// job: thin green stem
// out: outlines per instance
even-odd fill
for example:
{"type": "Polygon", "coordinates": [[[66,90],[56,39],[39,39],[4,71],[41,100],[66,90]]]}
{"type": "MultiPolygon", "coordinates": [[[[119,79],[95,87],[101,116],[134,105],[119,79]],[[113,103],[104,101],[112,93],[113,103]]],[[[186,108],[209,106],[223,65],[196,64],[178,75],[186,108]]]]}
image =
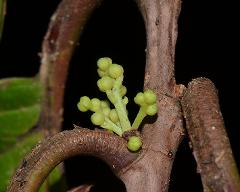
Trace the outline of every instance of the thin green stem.
{"type": "Polygon", "coordinates": [[[117,78],[114,84],[114,86],[112,90],[112,94],[114,98],[114,103],[113,103],[116,109],[119,119],[122,129],[123,132],[130,130],[131,130],[131,125],[127,115],[126,105],[124,103],[122,97],[120,93],[120,88],[122,84],[123,78],[123,76],[122,76],[118,78],[117,78]]]}
{"type": "Polygon", "coordinates": [[[144,107],[140,107],[139,111],[132,125],[132,129],[136,129],[136,131],[139,127],[142,121],[146,116],[147,114],[146,115],[144,107]]]}
{"type": "Polygon", "coordinates": [[[105,117],[105,121],[103,125],[100,127],[107,129],[116,133],[117,135],[122,136],[123,132],[121,128],[111,121],[109,118],[105,117]]]}

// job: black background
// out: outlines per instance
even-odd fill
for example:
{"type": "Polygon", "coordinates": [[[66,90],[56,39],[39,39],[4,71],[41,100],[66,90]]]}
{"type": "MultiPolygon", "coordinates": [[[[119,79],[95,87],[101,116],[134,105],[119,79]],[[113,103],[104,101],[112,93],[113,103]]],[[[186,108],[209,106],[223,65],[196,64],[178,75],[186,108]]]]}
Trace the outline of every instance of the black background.
{"type": "MultiPolygon", "coordinates": [[[[239,101],[240,95],[238,90],[239,40],[237,30],[239,23],[237,19],[239,15],[235,10],[236,5],[232,2],[212,0],[211,1],[183,0],[181,13],[179,21],[179,33],[176,50],[176,66],[175,70],[177,83],[186,84],[196,77],[208,77],[213,81],[219,91],[220,103],[226,126],[227,131],[229,135],[236,161],[240,167],[239,141],[240,135],[238,120],[239,120],[239,101]]],[[[103,97],[97,89],[96,84],[97,77],[96,70],[96,61],[99,57],[108,56],[115,62],[123,65],[125,69],[125,83],[128,88],[128,96],[131,101],[137,92],[142,90],[145,59],[145,28],[140,14],[134,2],[130,0],[105,0],[101,7],[94,12],[85,29],[71,62],[65,95],[64,129],[71,129],[73,123],[86,127],[92,127],[89,119],[89,115],[78,112],[76,104],[80,96],[87,95],[94,97],[103,97]]],[[[7,14],[3,37],[0,47],[0,78],[16,76],[33,76],[38,73],[40,62],[38,54],[41,50],[41,43],[48,26],[49,18],[56,8],[60,0],[26,0],[18,1],[8,0],[7,14]]],[[[92,157],[76,157],[69,159],[66,163],[67,180],[70,188],[85,183],[95,184],[93,191],[124,191],[124,185],[114,177],[109,168],[101,161],[92,157]]],[[[202,191],[200,178],[196,171],[196,165],[188,145],[188,140],[184,139],[180,147],[175,161],[171,178],[170,191],[202,191]]],[[[129,104],[128,107],[131,121],[136,114],[138,108],[134,105],[129,104]]]]}

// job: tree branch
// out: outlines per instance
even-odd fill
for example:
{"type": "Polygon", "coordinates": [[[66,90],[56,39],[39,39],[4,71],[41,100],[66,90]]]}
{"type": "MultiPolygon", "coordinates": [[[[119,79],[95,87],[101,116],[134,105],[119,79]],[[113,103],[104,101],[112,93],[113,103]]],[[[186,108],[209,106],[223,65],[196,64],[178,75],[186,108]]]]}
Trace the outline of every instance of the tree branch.
{"type": "Polygon", "coordinates": [[[53,135],[61,131],[62,122],[63,106],[64,91],[70,62],[75,47],[78,41],[80,35],[89,17],[96,7],[100,5],[101,0],[62,0],[57,9],[51,18],[49,26],[42,45],[41,63],[40,72],[40,80],[42,84],[44,89],[44,93],[42,103],[42,111],[39,126],[44,132],[45,136],[53,135]]]}
{"type": "MultiPolygon", "coordinates": [[[[167,191],[168,187],[170,174],[174,157],[178,146],[183,136],[183,124],[182,113],[179,100],[184,88],[175,84],[174,73],[174,57],[175,45],[177,34],[177,21],[180,9],[180,0],[154,0],[150,1],[146,0],[139,0],[137,2],[144,17],[147,34],[147,54],[145,82],[145,89],[153,89],[158,94],[158,105],[159,109],[157,118],[154,124],[144,126],[143,131],[143,148],[139,156],[128,152],[126,145],[124,140],[106,132],[91,132],[90,136],[79,134],[74,134],[66,137],[64,136],[77,131],[72,131],[60,133],[51,140],[36,148],[27,159],[27,168],[21,167],[14,177],[9,191],[19,191],[32,192],[38,188],[42,181],[56,164],[68,157],[73,155],[89,153],[99,156],[105,160],[111,165],[115,165],[118,174],[125,184],[128,192],[146,192],[167,191]],[[106,152],[113,149],[114,158],[106,152]],[[82,141],[84,141],[86,145],[79,145],[82,141]],[[116,150],[115,146],[121,147],[116,150]],[[122,143],[115,143],[117,140],[122,143]],[[111,140],[112,137],[116,139],[111,140]]],[[[85,23],[86,16],[83,21],[79,18],[72,18],[72,14],[82,8],[79,2],[91,2],[89,1],[64,0],[54,17],[50,27],[50,31],[45,38],[42,61],[43,65],[41,72],[42,82],[47,83],[45,100],[46,106],[42,114],[46,113],[43,117],[48,126],[47,128],[56,127],[59,129],[61,121],[62,104],[64,85],[66,77],[68,63],[74,47],[69,48],[69,43],[75,44],[77,37],[77,31],[80,30],[78,22],[85,23]],[[74,6],[70,8],[61,7],[67,2],[66,6],[73,5],[68,3],[74,2],[81,7],[74,6]],[[68,12],[75,23],[70,22],[68,26],[64,22],[68,20],[68,12]],[[71,28],[66,31],[67,26],[71,28]]]]}
{"type": "Polygon", "coordinates": [[[146,0],[138,0],[137,2],[144,18],[147,34],[147,56],[145,78],[145,89],[152,89],[158,94],[158,105],[159,111],[155,122],[150,125],[145,125],[142,132],[143,136],[143,151],[136,161],[127,169],[122,171],[120,175],[126,186],[128,192],[146,192],[167,191],[170,177],[173,160],[178,146],[184,135],[182,113],[178,97],[181,96],[184,87],[175,84],[174,73],[174,57],[175,45],[177,34],[177,21],[180,9],[180,0],[167,0],[163,1],[159,0],[154,0],[150,1],[146,0]]]}
{"type": "Polygon", "coordinates": [[[236,165],[232,153],[230,144],[225,129],[224,124],[219,105],[217,91],[212,82],[205,78],[198,78],[189,83],[188,87],[183,97],[182,102],[183,109],[186,120],[188,133],[192,144],[194,156],[197,162],[199,172],[201,175],[204,191],[227,192],[240,192],[240,181],[236,165]]]}
{"type": "Polygon", "coordinates": [[[101,0],[63,0],[59,5],[56,11],[52,17],[48,30],[43,42],[42,49],[42,62],[40,70],[40,79],[45,88],[45,93],[43,101],[43,110],[41,120],[41,125],[45,130],[46,134],[55,134],[61,130],[63,107],[62,108],[63,103],[65,84],[68,72],[69,63],[73,53],[75,47],[78,41],[80,35],[89,17],[96,7],[100,5],[101,0]]]}
{"type": "Polygon", "coordinates": [[[180,0],[154,0],[150,1],[146,0],[137,0],[138,5],[141,12],[143,16],[145,22],[147,38],[146,61],[145,84],[146,87],[156,90],[160,90],[164,93],[171,94],[175,86],[174,71],[175,47],[177,36],[177,24],[178,18],[180,11],[180,0]]]}
{"type": "Polygon", "coordinates": [[[36,192],[39,188],[45,179],[54,167],[66,159],[73,156],[80,155],[92,155],[98,157],[102,159],[109,164],[115,173],[122,169],[132,162],[136,158],[138,154],[129,152],[127,148],[127,144],[125,140],[113,134],[106,131],[93,131],[85,129],[79,127],[70,131],[66,131],[59,133],[52,137],[44,141],[35,147],[29,155],[23,160],[22,164],[16,172],[14,176],[8,189],[8,192],[36,192]]]}

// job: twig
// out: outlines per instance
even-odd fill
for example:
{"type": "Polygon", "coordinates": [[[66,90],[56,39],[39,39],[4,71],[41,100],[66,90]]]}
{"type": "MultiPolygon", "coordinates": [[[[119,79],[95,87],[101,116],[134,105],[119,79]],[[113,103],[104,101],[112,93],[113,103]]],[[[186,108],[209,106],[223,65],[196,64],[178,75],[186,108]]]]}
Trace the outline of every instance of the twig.
{"type": "Polygon", "coordinates": [[[182,102],[183,109],[187,124],[187,130],[192,144],[194,156],[197,162],[199,172],[201,176],[204,188],[204,191],[223,192],[240,192],[240,181],[236,165],[232,153],[230,145],[225,128],[218,101],[218,97],[216,89],[211,81],[205,78],[197,78],[190,83],[183,97],[182,102]]]}
{"type": "MultiPolygon", "coordinates": [[[[87,151],[94,155],[99,155],[111,165],[115,165],[118,171],[118,175],[124,182],[128,192],[146,192],[167,191],[173,161],[177,148],[183,137],[183,122],[181,108],[179,100],[183,90],[183,86],[179,86],[175,84],[174,73],[174,52],[177,33],[177,21],[180,9],[180,0],[170,0],[166,1],[154,0],[139,0],[137,2],[145,20],[147,35],[147,58],[145,80],[145,89],[151,88],[156,91],[158,98],[158,105],[159,109],[156,121],[154,124],[144,126],[143,131],[143,148],[140,155],[129,153],[124,140],[103,132],[91,132],[89,138],[82,134],[70,135],[67,140],[61,134],[75,133],[75,131],[60,133],[56,136],[40,147],[35,149],[31,155],[27,158],[27,162],[35,162],[33,163],[27,163],[28,167],[23,170],[20,167],[14,178],[9,191],[19,191],[32,192],[37,189],[51,169],[66,158],[78,154],[82,154],[87,151]],[[115,158],[109,160],[108,150],[113,150],[115,158]],[[78,142],[84,140],[85,145],[79,145],[78,142]],[[116,150],[115,146],[121,147],[116,150]],[[20,186],[24,186],[24,190],[20,186]]],[[[71,0],[63,0],[50,26],[50,30],[45,38],[43,49],[41,76],[42,82],[47,84],[45,99],[45,107],[43,113],[43,119],[46,124],[48,129],[55,126],[59,130],[61,119],[62,107],[64,84],[66,79],[67,67],[74,47],[69,47],[71,43],[75,44],[78,32],[88,16],[93,9],[92,4],[88,9],[85,16],[83,14],[81,20],[76,14],[74,19],[71,15],[83,9],[81,3],[94,2],[94,6],[100,1],[81,0],[83,1],[71,0]],[[73,21],[67,19],[69,13],[73,21]]]]}
{"type": "Polygon", "coordinates": [[[61,127],[63,110],[63,103],[65,84],[67,78],[69,63],[75,47],[78,41],[80,35],[89,17],[96,7],[100,5],[101,0],[63,0],[59,5],[56,11],[52,17],[48,30],[43,42],[42,51],[42,62],[40,70],[40,79],[45,88],[45,93],[43,101],[43,108],[41,120],[41,127],[44,128],[47,135],[56,133],[61,131],[61,127]]]}
{"type": "MultiPolygon", "coordinates": [[[[85,25],[87,20],[96,7],[100,5],[101,0],[63,0],[59,5],[56,11],[52,17],[49,26],[48,30],[44,38],[42,49],[41,57],[40,80],[43,86],[44,90],[44,94],[42,102],[42,111],[39,126],[44,132],[45,136],[53,135],[61,131],[62,120],[63,110],[63,104],[64,92],[70,61],[71,58],[80,35],[85,25]]],[[[62,168],[59,169],[63,170],[62,168]]]]}
{"type": "Polygon", "coordinates": [[[70,131],[66,131],[59,133],[40,144],[36,146],[28,156],[23,160],[22,164],[17,171],[11,181],[11,183],[8,189],[8,192],[36,192],[39,188],[45,179],[54,167],[66,159],[73,156],[80,155],[92,155],[100,158],[110,165],[114,172],[116,173],[123,168],[132,162],[136,158],[138,154],[129,152],[126,145],[127,145],[125,140],[111,133],[104,131],[93,131],[85,129],[79,127],[70,131]]]}
{"type": "Polygon", "coordinates": [[[162,92],[172,94],[175,86],[174,71],[174,67],[175,47],[177,36],[177,24],[178,18],[180,11],[180,0],[154,0],[150,1],[144,0],[137,0],[139,7],[144,19],[146,27],[147,41],[147,45],[146,54],[147,58],[146,63],[145,82],[145,86],[152,89],[161,90],[162,92]]]}
{"type": "Polygon", "coordinates": [[[138,160],[134,162],[131,166],[120,175],[126,186],[128,192],[146,192],[167,191],[173,160],[179,144],[184,136],[183,129],[183,122],[181,109],[178,98],[182,94],[183,86],[178,86],[175,84],[174,73],[174,57],[175,45],[177,34],[177,21],[180,9],[180,0],[170,0],[166,1],[154,0],[138,0],[137,2],[144,18],[147,36],[147,56],[145,78],[145,89],[154,89],[158,96],[158,105],[159,111],[156,120],[153,124],[144,126],[143,131],[144,152],[140,156],[138,160]]]}

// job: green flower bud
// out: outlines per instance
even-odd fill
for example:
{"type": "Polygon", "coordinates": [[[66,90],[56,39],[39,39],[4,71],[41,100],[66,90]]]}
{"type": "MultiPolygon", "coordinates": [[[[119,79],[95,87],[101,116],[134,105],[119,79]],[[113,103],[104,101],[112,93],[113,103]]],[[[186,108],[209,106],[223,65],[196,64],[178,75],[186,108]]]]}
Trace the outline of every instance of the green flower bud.
{"type": "Polygon", "coordinates": [[[111,59],[107,57],[103,57],[103,58],[98,59],[97,64],[98,68],[103,71],[107,71],[109,67],[112,63],[112,60],[111,59]]]}
{"type": "Polygon", "coordinates": [[[103,101],[101,101],[101,107],[104,108],[109,108],[110,106],[109,101],[105,100],[103,101]]]}
{"type": "Polygon", "coordinates": [[[110,112],[109,116],[110,120],[114,122],[115,123],[119,121],[119,119],[116,109],[112,109],[110,112]]]}
{"type": "Polygon", "coordinates": [[[135,97],[134,99],[135,103],[141,106],[145,104],[144,94],[141,92],[139,92],[135,97]]]}
{"type": "Polygon", "coordinates": [[[95,112],[99,110],[101,106],[101,101],[99,99],[95,98],[93,98],[92,100],[91,98],[90,110],[95,112]]]}
{"type": "Polygon", "coordinates": [[[86,96],[82,96],[84,97],[81,97],[79,102],[78,102],[77,106],[80,111],[85,112],[89,110],[90,104],[90,98],[86,96]]]}
{"type": "Polygon", "coordinates": [[[108,117],[110,113],[111,109],[106,107],[102,109],[103,114],[108,117]]]}
{"type": "Polygon", "coordinates": [[[121,86],[120,90],[120,94],[123,98],[124,94],[125,96],[127,92],[127,88],[125,86],[121,86]]]}
{"type": "Polygon", "coordinates": [[[148,106],[147,105],[146,111],[145,111],[147,115],[148,115],[152,116],[156,114],[158,110],[157,105],[156,103],[148,106]]]}
{"type": "Polygon", "coordinates": [[[104,115],[103,114],[99,112],[96,112],[92,114],[91,119],[91,120],[94,125],[101,126],[104,122],[104,115]]]}
{"type": "Polygon", "coordinates": [[[97,69],[97,72],[100,77],[102,77],[108,75],[108,72],[106,71],[102,71],[101,69],[97,69]]]}
{"type": "Polygon", "coordinates": [[[129,137],[128,141],[127,146],[129,150],[135,152],[133,151],[137,151],[141,148],[142,144],[141,138],[136,136],[133,136],[129,137]]]}
{"type": "Polygon", "coordinates": [[[99,87],[100,91],[105,92],[108,90],[111,90],[113,86],[113,79],[108,76],[103,76],[102,78],[97,81],[97,86],[99,87]]]}
{"type": "Polygon", "coordinates": [[[125,96],[122,101],[123,101],[123,102],[126,106],[128,103],[128,97],[125,96]]]}
{"type": "Polygon", "coordinates": [[[109,74],[111,77],[116,79],[117,78],[121,76],[122,76],[124,71],[122,66],[117,64],[112,64],[111,66],[110,64],[109,71],[108,70],[109,74]]]}
{"type": "Polygon", "coordinates": [[[144,99],[145,103],[150,104],[154,104],[156,102],[157,98],[155,93],[151,90],[148,90],[144,92],[144,99]]]}

